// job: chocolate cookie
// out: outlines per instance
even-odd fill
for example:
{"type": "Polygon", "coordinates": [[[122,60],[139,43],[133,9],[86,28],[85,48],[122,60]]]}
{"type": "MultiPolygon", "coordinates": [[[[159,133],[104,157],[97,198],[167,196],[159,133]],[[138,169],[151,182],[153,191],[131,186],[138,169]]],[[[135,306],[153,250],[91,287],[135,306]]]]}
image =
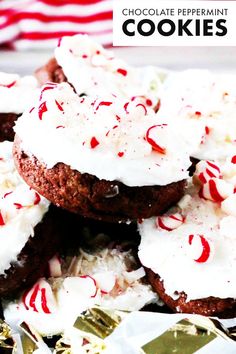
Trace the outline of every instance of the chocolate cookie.
{"type": "Polygon", "coordinates": [[[170,296],[166,294],[163,282],[160,278],[158,274],[156,274],[150,269],[146,269],[146,273],[149,281],[153,288],[158,294],[165,304],[169,306],[172,310],[176,312],[196,314],[207,316],[214,316],[223,317],[230,312],[232,318],[236,313],[236,299],[230,298],[223,299],[215,297],[211,297],[200,299],[192,300],[188,301],[187,296],[184,292],[176,293],[177,299],[175,300],[170,296]]]}
{"type": "Polygon", "coordinates": [[[16,120],[24,111],[30,104],[31,100],[35,98],[37,94],[37,81],[33,76],[29,76],[21,77],[17,74],[12,74],[0,72],[0,142],[6,140],[13,141],[15,134],[13,128],[16,120]]]}
{"type": "Polygon", "coordinates": [[[160,108],[159,90],[165,77],[165,72],[153,66],[141,67],[132,67],[122,60],[115,57],[111,51],[104,48],[86,35],[76,35],[71,37],[67,36],[62,38],[54,52],[54,57],[49,60],[46,64],[35,71],[35,75],[40,85],[44,85],[48,82],[58,83],[67,82],[71,84],[77,94],[82,95],[94,96],[98,95],[105,96],[112,94],[119,97],[130,99],[133,97],[139,97],[145,104],[145,102],[156,111],[160,108]]]}
{"type": "Polygon", "coordinates": [[[38,279],[43,273],[47,267],[47,262],[58,250],[62,244],[65,230],[63,225],[68,221],[64,219],[65,212],[53,206],[42,196],[28,186],[20,177],[14,165],[12,154],[12,143],[8,141],[0,143],[0,250],[0,296],[11,296],[20,290],[30,285],[38,279]]]}
{"type": "Polygon", "coordinates": [[[35,71],[35,75],[38,81],[41,86],[47,83],[48,82],[53,82],[57,83],[66,82],[67,80],[62,69],[58,64],[55,58],[51,58],[46,64],[35,71]]]}
{"type": "Polygon", "coordinates": [[[200,161],[196,166],[192,180],[189,184],[185,195],[176,206],[169,210],[166,214],[145,220],[139,226],[141,238],[138,254],[141,262],[145,268],[149,281],[164,302],[174,311],[200,314],[210,316],[226,316],[229,312],[232,318],[236,312],[236,292],[235,273],[236,261],[235,228],[236,227],[234,181],[233,177],[236,173],[234,163],[215,163],[208,161],[200,161]],[[226,170],[227,165],[227,173],[221,173],[226,170]]]}
{"type": "Polygon", "coordinates": [[[39,192],[56,205],[64,208],[72,212],[96,219],[115,222],[139,219],[162,213],[181,198],[184,192],[185,186],[185,181],[169,184],[165,186],[157,186],[129,187],[118,181],[112,181],[100,180],[96,177],[87,173],[81,174],[78,170],[73,170],[67,165],[60,163],[49,169],[35,157],[28,156],[21,150],[19,141],[16,137],[13,152],[16,166],[20,174],[30,186],[39,192]]]}
{"type": "Polygon", "coordinates": [[[13,129],[15,122],[20,115],[13,113],[0,113],[0,142],[2,142],[6,140],[12,141],[14,140],[14,136],[15,134],[13,129]]]}

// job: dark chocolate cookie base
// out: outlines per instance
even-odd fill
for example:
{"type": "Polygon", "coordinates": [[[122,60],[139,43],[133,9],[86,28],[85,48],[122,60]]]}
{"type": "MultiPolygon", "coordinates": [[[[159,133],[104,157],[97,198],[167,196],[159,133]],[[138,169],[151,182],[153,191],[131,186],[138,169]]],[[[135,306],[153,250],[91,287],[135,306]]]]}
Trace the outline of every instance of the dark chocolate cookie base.
{"type": "Polygon", "coordinates": [[[0,275],[0,297],[11,297],[20,291],[23,290],[32,285],[43,275],[48,266],[48,260],[56,254],[60,249],[62,245],[62,231],[58,220],[61,220],[61,211],[57,208],[53,206],[50,206],[49,210],[45,215],[41,223],[37,224],[34,230],[34,237],[30,237],[28,241],[18,256],[18,261],[11,264],[11,267],[2,275],[0,275]]]}
{"type": "Polygon", "coordinates": [[[37,79],[40,85],[44,85],[48,82],[52,82],[57,83],[67,82],[67,78],[66,78],[62,69],[58,64],[55,58],[51,58],[46,64],[35,71],[35,76],[37,79]]]}
{"type": "Polygon", "coordinates": [[[14,140],[14,136],[15,134],[13,129],[15,122],[20,115],[13,113],[0,113],[0,142],[2,142],[6,140],[12,141],[14,140]]]}
{"type": "Polygon", "coordinates": [[[196,314],[207,316],[230,317],[234,317],[236,314],[236,299],[229,298],[223,299],[212,297],[188,301],[186,301],[187,295],[183,292],[179,293],[179,298],[175,300],[171,297],[165,293],[165,289],[163,283],[158,274],[156,274],[150,269],[145,268],[147,277],[154,290],[156,291],[165,304],[175,312],[185,313],[196,314]]]}
{"type": "Polygon", "coordinates": [[[185,185],[185,180],[164,186],[129,187],[117,181],[100,180],[96,177],[86,173],[82,174],[75,170],[73,170],[67,165],[60,163],[49,169],[35,157],[28,156],[21,150],[19,139],[16,137],[13,149],[13,153],[17,169],[28,185],[36,190],[54,204],[74,213],[87,217],[110,222],[124,222],[128,220],[135,220],[149,217],[163,213],[180,200],[184,193],[185,185]]]}

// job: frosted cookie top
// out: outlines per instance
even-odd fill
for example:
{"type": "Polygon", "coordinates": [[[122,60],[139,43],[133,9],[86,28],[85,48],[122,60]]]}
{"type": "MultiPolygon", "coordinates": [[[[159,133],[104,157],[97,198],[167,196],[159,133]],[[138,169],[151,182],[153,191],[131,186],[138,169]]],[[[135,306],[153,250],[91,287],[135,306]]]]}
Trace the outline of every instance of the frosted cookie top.
{"type": "Polygon", "coordinates": [[[235,76],[231,75],[217,75],[204,70],[187,70],[187,71],[170,74],[165,83],[165,87],[162,92],[161,97],[161,104],[159,114],[160,117],[168,120],[174,120],[178,125],[185,126],[181,133],[183,137],[192,147],[192,156],[201,159],[221,160],[232,154],[236,149],[236,121],[235,117],[236,111],[236,99],[235,76]]]}
{"type": "Polygon", "coordinates": [[[187,296],[187,301],[212,296],[222,298],[236,298],[236,196],[235,192],[236,182],[236,165],[229,160],[225,165],[221,167],[209,161],[200,162],[197,166],[197,170],[194,179],[195,186],[190,184],[188,192],[178,204],[164,215],[146,220],[139,226],[141,237],[141,243],[139,249],[139,257],[142,264],[146,267],[150,268],[159,275],[163,282],[166,293],[174,299],[178,298],[178,293],[185,292],[187,296]]]}
{"type": "Polygon", "coordinates": [[[40,97],[32,109],[17,120],[15,131],[22,141],[22,149],[28,154],[34,155],[50,169],[60,161],[66,164],[82,173],[88,173],[96,176],[100,179],[120,181],[129,186],[163,185],[185,179],[188,175],[187,170],[190,164],[189,156],[187,152],[187,146],[178,137],[171,127],[157,119],[153,109],[149,108],[138,100],[123,100],[112,95],[104,98],[86,96],[80,98],[67,83],[49,84],[43,87],[40,97]]]}
{"type": "Polygon", "coordinates": [[[12,262],[17,262],[17,257],[24,247],[30,236],[34,237],[34,227],[41,221],[49,206],[49,202],[25,184],[16,171],[14,165],[11,150],[12,152],[12,143],[8,142],[0,143],[0,238],[1,242],[0,253],[0,274],[4,274],[5,271],[10,268],[12,262]]]}
{"type": "Polygon", "coordinates": [[[101,95],[113,94],[129,98],[136,96],[144,96],[143,99],[147,101],[150,106],[156,106],[158,102],[158,93],[161,85],[160,70],[154,67],[149,66],[142,68],[135,68],[131,67],[122,60],[115,58],[110,50],[106,50],[99,44],[95,42],[87,35],[77,35],[64,37],[60,40],[59,45],[55,50],[55,57],[58,63],[62,68],[64,73],[68,80],[73,86],[78,94],[84,93],[88,95],[101,95]]]}
{"type": "Polygon", "coordinates": [[[37,83],[36,79],[32,76],[27,76],[20,78],[19,74],[11,74],[0,72],[0,113],[12,113],[21,114],[29,106],[31,101],[34,100],[37,94],[37,83]]]}
{"type": "Polygon", "coordinates": [[[49,335],[61,333],[73,327],[76,318],[84,311],[92,307],[96,304],[109,309],[132,311],[138,310],[150,302],[157,302],[158,298],[152,291],[150,286],[142,283],[142,279],[145,275],[144,268],[138,267],[134,258],[130,252],[122,252],[116,249],[105,249],[92,254],[89,254],[81,250],[79,256],[71,257],[61,260],[55,256],[49,263],[51,276],[48,280],[44,279],[40,279],[32,288],[25,292],[20,300],[15,303],[11,303],[6,307],[4,312],[6,320],[14,327],[18,323],[23,321],[32,326],[42,335],[49,335]]]}

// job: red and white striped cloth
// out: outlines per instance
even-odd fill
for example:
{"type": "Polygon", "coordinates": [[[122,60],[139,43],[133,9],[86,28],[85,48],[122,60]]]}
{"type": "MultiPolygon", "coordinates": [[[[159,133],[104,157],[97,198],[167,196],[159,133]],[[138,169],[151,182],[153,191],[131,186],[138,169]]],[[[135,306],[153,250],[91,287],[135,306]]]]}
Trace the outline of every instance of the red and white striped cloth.
{"type": "Polygon", "coordinates": [[[56,47],[59,38],[65,35],[71,35],[79,33],[86,33],[90,35],[97,41],[106,46],[112,45],[112,0],[4,0],[0,1],[0,45],[7,45],[12,48],[21,50],[28,49],[46,49],[56,47]]]}

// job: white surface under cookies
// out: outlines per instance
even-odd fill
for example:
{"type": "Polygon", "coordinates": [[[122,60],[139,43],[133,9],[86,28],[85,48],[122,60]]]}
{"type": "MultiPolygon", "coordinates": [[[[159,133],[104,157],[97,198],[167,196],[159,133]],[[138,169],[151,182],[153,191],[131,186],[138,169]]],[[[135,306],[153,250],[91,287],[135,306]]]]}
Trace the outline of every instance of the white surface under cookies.
{"type": "MultiPolygon", "coordinates": [[[[236,47],[225,47],[224,49],[221,47],[177,47],[152,47],[144,48],[140,47],[126,48],[127,47],[120,48],[112,48],[115,55],[120,58],[129,62],[129,64],[137,66],[150,65],[155,65],[169,69],[173,69],[182,70],[190,68],[206,68],[214,71],[231,72],[235,72],[236,70],[235,65],[236,47]]],[[[25,74],[31,74],[37,68],[45,63],[52,56],[52,52],[44,51],[40,52],[36,51],[17,52],[7,51],[2,51],[0,57],[0,71],[17,72],[22,75],[25,74]]]]}

